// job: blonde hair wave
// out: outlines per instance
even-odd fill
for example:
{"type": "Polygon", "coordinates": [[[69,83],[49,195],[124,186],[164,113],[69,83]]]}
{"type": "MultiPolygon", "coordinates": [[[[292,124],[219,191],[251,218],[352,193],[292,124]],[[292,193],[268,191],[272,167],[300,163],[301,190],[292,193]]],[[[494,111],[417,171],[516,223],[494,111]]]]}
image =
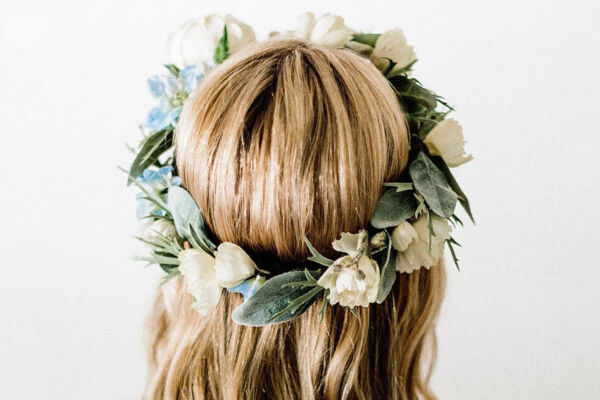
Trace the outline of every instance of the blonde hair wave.
{"type": "MultiPolygon", "coordinates": [[[[323,255],[335,256],[330,244],[342,232],[355,232],[367,226],[385,182],[399,178],[407,164],[409,146],[406,121],[391,86],[374,66],[349,50],[330,50],[298,41],[278,40],[256,45],[238,53],[205,77],[193,96],[187,100],[176,133],[176,161],[184,185],[202,210],[208,226],[219,240],[237,243],[255,257],[273,261],[272,272],[277,273],[297,267],[308,255],[303,239],[307,237],[323,255]]],[[[435,322],[444,293],[445,271],[442,265],[410,274],[399,274],[391,293],[383,304],[357,308],[357,316],[342,306],[327,307],[322,322],[319,313],[322,300],[318,300],[305,313],[290,322],[258,328],[236,325],[231,319],[232,312],[242,301],[241,295],[224,291],[215,313],[204,318],[191,308],[192,300],[179,279],[161,288],[148,321],[149,348],[149,378],[144,399],[396,399],[435,398],[428,385],[435,356],[435,322]]]]}

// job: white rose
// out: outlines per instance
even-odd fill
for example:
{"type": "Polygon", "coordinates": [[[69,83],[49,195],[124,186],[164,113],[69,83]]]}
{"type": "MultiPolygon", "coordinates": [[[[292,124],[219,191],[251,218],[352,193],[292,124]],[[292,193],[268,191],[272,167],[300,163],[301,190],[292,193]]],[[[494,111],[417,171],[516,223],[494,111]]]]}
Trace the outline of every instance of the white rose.
{"type": "Polygon", "coordinates": [[[216,265],[215,263],[216,275],[216,281],[222,286],[226,288],[233,287],[255,274],[256,265],[244,250],[235,244],[228,242],[224,242],[219,245],[215,253],[216,265]]]}
{"type": "Polygon", "coordinates": [[[380,277],[379,267],[375,261],[364,255],[359,258],[357,263],[352,264],[353,256],[347,256],[342,257],[329,267],[319,279],[317,284],[329,290],[328,300],[332,305],[338,303],[343,306],[350,307],[360,306],[366,307],[371,303],[376,301],[379,287],[380,277]]]}
{"type": "Polygon", "coordinates": [[[431,250],[429,250],[429,231],[427,225],[427,215],[421,215],[412,226],[417,234],[417,238],[411,242],[404,252],[399,251],[396,258],[396,271],[409,273],[422,267],[429,268],[438,264],[443,254],[445,241],[450,238],[451,227],[447,220],[432,214],[432,225],[435,236],[431,236],[431,250]]]}
{"type": "Polygon", "coordinates": [[[449,167],[456,167],[469,161],[472,160],[472,155],[465,155],[464,145],[465,145],[462,128],[456,120],[449,118],[440,122],[429,132],[424,141],[432,155],[437,155],[441,156],[449,167]]]}
{"type": "Polygon", "coordinates": [[[342,17],[329,14],[323,15],[317,19],[313,13],[308,12],[298,16],[298,28],[294,31],[289,31],[283,34],[275,32],[270,36],[280,36],[297,38],[315,44],[330,48],[340,48],[352,38],[352,30],[346,26],[342,17]]]}
{"type": "Polygon", "coordinates": [[[215,278],[216,273],[215,268],[215,259],[203,251],[195,249],[187,249],[180,252],[178,257],[180,261],[179,270],[181,274],[185,279],[187,291],[193,296],[195,301],[193,307],[201,314],[206,316],[213,312],[219,301],[222,288],[217,282],[215,278]]]}
{"type": "Polygon", "coordinates": [[[404,34],[400,29],[394,29],[384,33],[377,39],[375,47],[371,56],[372,61],[380,70],[385,71],[388,67],[389,63],[388,58],[396,63],[391,72],[402,69],[416,60],[416,55],[412,47],[407,44],[404,34]]]}
{"type": "Polygon", "coordinates": [[[194,64],[212,64],[216,47],[223,34],[225,25],[227,27],[228,43],[230,55],[234,53],[246,45],[255,41],[255,34],[251,27],[243,23],[230,15],[224,15],[215,14],[204,17],[198,18],[185,22],[174,32],[170,36],[168,40],[168,59],[170,63],[183,67],[184,66],[194,64]]]}
{"type": "Polygon", "coordinates": [[[175,226],[171,221],[160,219],[153,222],[145,228],[143,235],[143,239],[147,241],[153,241],[157,238],[162,237],[174,237],[177,235],[175,226]]]}
{"type": "Polygon", "coordinates": [[[396,227],[393,232],[391,236],[392,244],[395,249],[402,252],[406,250],[411,243],[415,240],[418,240],[418,236],[417,232],[411,224],[407,221],[404,221],[396,227]]]}

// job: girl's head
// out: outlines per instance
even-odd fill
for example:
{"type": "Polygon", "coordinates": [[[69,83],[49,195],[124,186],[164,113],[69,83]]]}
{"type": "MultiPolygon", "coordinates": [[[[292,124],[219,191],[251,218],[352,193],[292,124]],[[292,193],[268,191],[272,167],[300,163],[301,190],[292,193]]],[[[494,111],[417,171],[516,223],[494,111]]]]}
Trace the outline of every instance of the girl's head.
{"type": "MultiPolygon", "coordinates": [[[[186,102],[176,133],[176,161],[183,183],[198,204],[212,233],[220,240],[236,243],[255,256],[273,261],[274,274],[297,267],[308,256],[304,236],[324,255],[334,256],[331,244],[342,232],[355,232],[367,226],[385,182],[397,179],[407,165],[409,145],[406,121],[392,87],[374,66],[349,50],[331,50],[297,41],[271,41],[242,51],[211,72],[186,102]]],[[[259,328],[236,325],[231,319],[232,310],[242,302],[242,296],[224,291],[215,314],[204,318],[190,308],[191,298],[178,280],[166,285],[159,295],[151,320],[151,367],[147,398],[244,399],[356,399],[433,397],[427,385],[435,348],[434,324],[443,293],[444,273],[442,266],[400,275],[385,303],[358,308],[355,316],[345,307],[329,306],[320,322],[321,301],[317,301],[308,311],[291,322],[259,328]]]]}

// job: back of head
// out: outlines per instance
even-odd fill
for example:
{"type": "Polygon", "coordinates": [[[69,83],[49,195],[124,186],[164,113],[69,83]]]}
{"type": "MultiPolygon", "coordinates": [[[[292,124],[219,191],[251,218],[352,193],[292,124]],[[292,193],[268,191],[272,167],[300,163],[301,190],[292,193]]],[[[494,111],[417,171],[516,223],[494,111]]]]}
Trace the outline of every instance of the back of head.
{"type": "MultiPolygon", "coordinates": [[[[207,76],[184,107],[176,135],[176,161],[183,183],[202,211],[208,227],[219,240],[236,243],[260,259],[268,260],[274,274],[295,268],[308,256],[304,236],[324,255],[333,256],[330,244],[343,232],[355,232],[367,226],[386,182],[395,180],[403,173],[408,158],[409,140],[404,116],[391,85],[373,65],[346,49],[331,50],[297,41],[280,40],[267,42],[241,51],[207,76]]],[[[190,308],[191,299],[177,279],[162,288],[151,317],[151,369],[146,398],[211,399],[391,399],[433,397],[427,383],[434,352],[434,324],[443,293],[444,268],[434,268],[400,275],[385,303],[356,308],[356,316],[346,307],[327,307],[321,322],[321,299],[311,306],[307,312],[290,322],[257,328],[236,325],[229,316],[242,301],[241,294],[223,292],[215,314],[204,318],[190,308]]]]}

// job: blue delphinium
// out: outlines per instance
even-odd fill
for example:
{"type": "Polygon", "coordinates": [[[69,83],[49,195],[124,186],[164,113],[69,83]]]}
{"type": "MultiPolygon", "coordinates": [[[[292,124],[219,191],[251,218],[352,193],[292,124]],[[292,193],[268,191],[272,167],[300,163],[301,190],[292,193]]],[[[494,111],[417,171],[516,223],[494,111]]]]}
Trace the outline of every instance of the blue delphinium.
{"type": "Polygon", "coordinates": [[[158,75],[150,77],[147,81],[151,93],[153,97],[159,100],[159,105],[153,108],[149,113],[145,124],[148,129],[153,132],[162,130],[170,126],[175,126],[178,120],[184,101],[197,86],[203,75],[203,70],[201,66],[195,65],[190,65],[179,71],[178,76],[170,75],[158,75]]]}
{"type": "MultiPolygon", "coordinates": [[[[149,190],[154,192],[166,201],[165,195],[166,189],[172,186],[181,186],[181,179],[177,176],[172,176],[173,166],[166,166],[158,169],[146,169],[138,179],[138,182],[143,185],[149,190]]],[[[138,200],[138,206],[136,212],[136,218],[141,219],[150,215],[164,216],[165,212],[153,202],[144,198],[146,197],[144,193],[139,193],[136,197],[138,200]]]]}

